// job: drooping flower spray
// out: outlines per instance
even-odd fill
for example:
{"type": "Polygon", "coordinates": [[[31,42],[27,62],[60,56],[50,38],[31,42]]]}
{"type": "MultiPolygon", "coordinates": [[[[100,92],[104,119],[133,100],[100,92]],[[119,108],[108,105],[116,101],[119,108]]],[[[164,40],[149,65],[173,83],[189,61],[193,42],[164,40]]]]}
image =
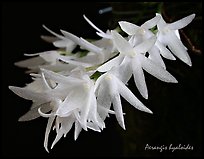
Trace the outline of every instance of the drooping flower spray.
{"type": "Polygon", "coordinates": [[[74,139],[76,140],[83,128],[86,132],[89,129],[100,132],[105,128],[105,118],[114,114],[120,126],[125,130],[124,115],[121,100],[122,97],[137,109],[148,113],[152,113],[131,91],[127,85],[129,80],[133,76],[136,88],[145,99],[148,99],[148,89],[145,80],[144,71],[164,82],[171,83],[175,83],[179,82],[167,71],[162,57],[171,60],[179,59],[191,67],[192,64],[186,48],[180,39],[178,30],[188,25],[194,19],[195,14],[190,15],[182,19],[172,23],[166,23],[160,14],[156,13],[154,17],[139,26],[126,21],[118,21],[120,27],[128,36],[124,37],[115,29],[104,32],[95,25],[83,14],[84,18],[96,31],[96,33],[101,39],[90,42],[82,37],[78,37],[73,34],[63,30],[60,30],[62,34],[58,34],[43,25],[46,30],[54,36],[41,36],[44,40],[52,42],[57,49],[33,54],[25,54],[28,56],[34,56],[28,59],[14,63],[20,67],[28,68],[33,81],[22,88],[14,86],[9,86],[9,89],[19,96],[25,99],[33,102],[30,110],[19,119],[19,121],[26,121],[35,119],[41,116],[49,119],[47,125],[45,132],[44,147],[48,152],[48,140],[51,129],[55,129],[57,135],[52,143],[51,148],[64,136],[69,132],[73,125],[75,126],[74,139]],[[80,48],[76,54],[72,52],[78,45],[80,48]],[[156,31],[152,32],[152,28],[156,28],[156,31]]]}

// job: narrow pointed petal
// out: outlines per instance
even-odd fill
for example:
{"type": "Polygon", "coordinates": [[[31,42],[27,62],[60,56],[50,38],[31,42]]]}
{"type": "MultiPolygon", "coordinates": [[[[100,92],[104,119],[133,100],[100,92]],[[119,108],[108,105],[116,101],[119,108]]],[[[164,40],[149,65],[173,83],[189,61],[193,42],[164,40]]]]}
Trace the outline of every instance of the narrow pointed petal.
{"type": "Polygon", "coordinates": [[[51,149],[53,149],[54,145],[60,140],[63,135],[63,131],[61,130],[60,129],[56,136],[54,141],[53,142],[51,146],[51,149]]]}
{"type": "Polygon", "coordinates": [[[58,40],[53,42],[53,45],[60,48],[65,48],[68,44],[71,45],[71,44],[74,45],[74,42],[68,39],[66,40],[58,40]]]}
{"type": "Polygon", "coordinates": [[[153,18],[147,21],[143,24],[141,26],[142,28],[149,29],[153,28],[155,25],[156,27],[156,25],[159,21],[161,17],[158,15],[153,18]]]}
{"type": "Polygon", "coordinates": [[[101,33],[103,33],[106,34],[96,26],[84,15],[83,14],[84,19],[96,30],[101,33]]]}
{"type": "Polygon", "coordinates": [[[88,128],[98,132],[101,132],[100,128],[95,124],[90,122],[88,122],[87,125],[88,128]]]}
{"type": "Polygon", "coordinates": [[[155,46],[153,46],[149,51],[149,57],[148,58],[152,60],[159,65],[165,69],[166,69],[165,63],[164,62],[161,56],[160,57],[159,49],[155,46]]]}
{"type": "Polygon", "coordinates": [[[98,88],[96,93],[97,99],[97,111],[100,116],[104,121],[107,116],[109,112],[108,110],[110,109],[111,105],[111,100],[109,92],[109,89],[107,83],[103,81],[103,83],[100,82],[101,81],[104,79],[102,76],[104,76],[103,74],[101,77],[101,80],[99,79],[100,77],[98,78],[100,81],[96,80],[101,83],[100,84],[98,88]]]}
{"type": "Polygon", "coordinates": [[[101,53],[102,51],[102,49],[94,45],[82,38],[79,38],[76,36],[75,35],[63,30],[61,30],[62,34],[69,39],[73,41],[77,44],[81,46],[82,48],[86,49],[95,53],[101,53]]]}
{"type": "Polygon", "coordinates": [[[21,97],[25,99],[30,100],[41,102],[48,102],[52,99],[51,98],[48,94],[44,93],[37,93],[25,88],[22,88],[13,86],[9,86],[9,89],[13,91],[16,94],[21,97]]]}
{"type": "Polygon", "coordinates": [[[105,72],[111,70],[111,67],[112,69],[115,65],[116,67],[119,66],[122,61],[124,57],[120,55],[116,57],[105,63],[96,69],[101,72],[105,72]]]}
{"type": "Polygon", "coordinates": [[[157,46],[160,51],[160,54],[167,59],[172,60],[176,60],[176,59],[168,49],[162,44],[161,44],[159,40],[157,40],[155,45],[157,46]]]}
{"type": "Polygon", "coordinates": [[[176,56],[185,63],[189,65],[190,66],[192,66],[192,64],[189,54],[188,56],[188,52],[187,52],[185,47],[182,43],[177,37],[174,33],[170,33],[168,34],[167,35],[168,45],[169,48],[174,54],[176,56]]]}
{"type": "Polygon", "coordinates": [[[145,53],[150,49],[152,48],[155,43],[157,39],[156,36],[152,36],[152,37],[146,40],[140,44],[134,47],[134,51],[137,53],[145,53]]]}
{"type": "Polygon", "coordinates": [[[87,128],[87,121],[90,110],[91,112],[92,110],[91,111],[92,107],[91,103],[92,105],[92,101],[93,99],[91,98],[96,98],[94,94],[90,92],[94,91],[94,88],[92,88],[88,91],[91,91],[88,93],[88,97],[87,97],[85,102],[82,108],[81,109],[80,120],[81,118],[81,124],[83,124],[85,128],[86,126],[87,128]]]}
{"type": "Polygon", "coordinates": [[[60,55],[59,56],[59,52],[55,51],[44,51],[46,52],[39,53],[39,56],[43,58],[44,60],[48,62],[53,63],[55,64],[57,59],[60,55]]]}
{"type": "Polygon", "coordinates": [[[163,30],[164,26],[165,28],[167,24],[164,20],[161,14],[157,13],[156,12],[156,16],[159,16],[160,18],[159,22],[157,24],[158,30],[163,30]]]}
{"type": "Polygon", "coordinates": [[[144,56],[143,55],[139,55],[138,58],[140,59],[142,66],[143,69],[153,76],[161,80],[161,81],[173,83],[177,83],[178,81],[167,71],[160,66],[156,64],[155,63],[144,56]]]}
{"type": "Polygon", "coordinates": [[[113,39],[114,44],[120,53],[125,55],[134,53],[134,51],[129,42],[125,39],[118,33],[116,31],[112,30],[111,32],[113,39]]]}
{"type": "Polygon", "coordinates": [[[43,39],[45,41],[49,43],[53,43],[54,41],[58,41],[59,39],[59,38],[52,36],[42,35],[40,36],[42,40],[43,39]]]}
{"type": "Polygon", "coordinates": [[[148,99],[148,90],[146,85],[145,78],[140,62],[137,60],[133,60],[132,63],[132,67],[133,71],[134,79],[136,86],[138,89],[141,95],[146,99],[148,99]]]}
{"type": "Polygon", "coordinates": [[[97,35],[103,38],[108,39],[112,39],[112,36],[108,34],[99,32],[96,32],[97,35]]]}
{"type": "Polygon", "coordinates": [[[137,109],[141,111],[147,112],[148,113],[152,113],[151,109],[150,111],[145,105],[144,107],[144,104],[139,101],[136,97],[121,81],[116,78],[115,79],[116,83],[117,81],[118,86],[118,90],[121,96],[125,99],[133,106],[137,109]]]}
{"type": "Polygon", "coordinates": [[[81,46],[88,50],[94,53],[98,53],[101,54],[103,49],[96,46],[86,40],[81,37],[80,39],[82,40],[82,44],[84,44],[81,46]]]}
{"type": "Polygon", "coordinates": [[[87,63],[75,60],[70,59],[70,57],[68,56],[60,56],[59,59],[60,60],[66,63],[71,64],[77,66],[87,67],[91,67],[93,65],[88,63],[87,63]]]}
{"type": "Polygon", "coordinates": [[[30,109],[27,113],[20,117],[18,121],[29,121],[37,118],[41,116],[40,115],[38,112],[38,107],[39,109],[41,106],[41,110],[45,113],[46,113],[52,110],[51,106],[50,108],[50,103],[48,102],[49,103],[45,103],[38,106],[36,106],[32,109],[30,109]]]}
{"type": "Polygon", "coordinates": [[[25,67],[31,67],[41,65],[45,63],[45,60],[42,58],[38,56],[39,57],[32,57],[32,58],[20,61],[14,63],[15,66],[27,68],[25,67]]]}
{"type": "Polygon", "coordinates": [[[119,24],[122,30],[128,34],[129,35],[134,35],[138,30],[139,28],[140,30],[140,27],[134,24],[124,21],[120,21],[119,24]]]}
{"type": "Polygon", "coordinates": [[[114,95],[113,95],[112,99],[113,107],[115,112],[116,118],[120,126],[125,130],[125,126],[124,121],[123,112],[121,102],[120,95],[118,94],[114,95]]]}
{"type": "Polygon", "coordinates": [[[76,120],[75,125],[74,138],[75,141],[78,137],[82,129],[82,128],[79,122],[77,121],[76,120]]]}
{"type": "Polygon", "coordinates": [[[50,117],[48,120],[47,127],[46,128],[44,142],[44,146],[45,150],[49,153],[48,146],[48,139],[51,128],[53,123],[55,119],[55,117],[50,117]]]}
{"type": "Polygon", "coordinates": [[[68,116],[70,117],[62,118],[61,125],[61,126],[58,132],[57,133],[56,137],[51,146],[51,150],[53,148],[56,143],[60,140],[63,135],[65,136],[71,129],[74,122],[74,120],[72,116],[68,116]]]}
{"type": "Polygon", "coordinates": [[[43,24],[43,28],[44,28],[49,32],[54,35],[60,39],[66,40],[66,38],[54,32],[48,28],[44,25],[43,24]]]}
{"type": "Polygon", "coordinates": [[[172,30],[176,30],[181,29],[188,25],[188,24],[192,22],[192,21],[195,17],[195,14],[192,14],[179,20],[170,24],[168,24],[168,28],[172,30]]]}

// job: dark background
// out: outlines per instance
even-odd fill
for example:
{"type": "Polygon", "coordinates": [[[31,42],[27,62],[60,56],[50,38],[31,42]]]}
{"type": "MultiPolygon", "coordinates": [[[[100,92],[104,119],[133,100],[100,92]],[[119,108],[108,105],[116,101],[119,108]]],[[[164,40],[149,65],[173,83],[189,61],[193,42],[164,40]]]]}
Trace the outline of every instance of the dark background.
{"type": "MultiPolygon", "coordinates": [[[[66,30],[76,35],[86,38],[98,38],[95,34],[95,30],[89,26],[82,16],[84,14],[96,24],[100,28],[105,31],[116,27],[118,20],[126,20],[140,24],[153,17],[157,9],[163,3],[114,3],[102,2],[98,3],[78,2],[74,3],[58,2],[1,2],[1,54],[1,144],[1,155],[4,157],[58,157],[91,156],[156,157],[170,156],[195,157],[202,157],[202,142],[203,138],[202,125],[202,98],[203,94],[202,85],[202,25],[202,2],[170,3],[164,3],[162,7],[162,11],[167,21],[174,21],[196,12],[196,18],[192,23],[182,30],[182,40],[188,48],[192,61],[193,66],[191,68],[179,60],[175,61],[164,60],[167,66],[167,70],[175,76],[179,82],[178,84],[169,84],[160,81],[146,73],[145,73],[147,85],[149,92],[149,99],[145,100],[141,97],[136,88],[132,79],[129,81],[129,86],[136,96],[151,109],[154,113],[153,115],[141,112],[132,107],[124,100],[122,100],[125,117],[126,131],[122,130],[119,126],[114,116],[106,119],[106,127],[101,133],[90,131],[86,132],[83,130],[76,141],[74,141],[73,134],[73,129],[68,133],[66,138],[62,138],[48,154],[43,147],[44,135],[47,119],[41,118],[27,122],[18,122],[18,118],[28,111],[31,102],[23,99],[12,93],[7,86],[12,85],[22,87],[27,83],[31,82],[29,75],[25,74],[25,69],[15,67],[13,63],[27,58],[22,55],[25,53],[33,53],[55,49],[52,45],[47,43],[40,39],[40,35],[51,35],[41,27],[43,23],[58,34],[60,29],[66,30]],[[155,150],[144,151],[146,144],[154,146],[169,146],[170,143],[176,146],[179,144],[193,146],[194,150],[182,150],[173,152],[169,151],[160,152],[155,150]],[[99,9],[112,6],[114,11],[102,15],[98,14],[99,9]]],[[[50,137],[50,141],[54,139],[55,134],[53,132],[50,137]]]]}

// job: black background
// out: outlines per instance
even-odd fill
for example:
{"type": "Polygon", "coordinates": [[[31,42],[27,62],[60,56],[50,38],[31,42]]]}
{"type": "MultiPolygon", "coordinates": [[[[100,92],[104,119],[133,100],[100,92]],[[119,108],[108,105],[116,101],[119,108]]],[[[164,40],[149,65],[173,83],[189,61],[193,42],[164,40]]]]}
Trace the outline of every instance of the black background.
{"type": "MultiPolygon", "coordinates": [[[[95,30],[89,26],[82,16],[84,14],[96,24],[100,28],[105,31],[106,29],[111,28],[111,21],[115,17],[110,13],[99,15],[98,10],[105,7],[110,6],[110,3],[86,3],[78,2],[74,3],[62,2],[3,2],[1,8],[1,38],[2,42],[1,61],[1,151],[1,155],[5,157],[57,157],[86,156],[158,156],[201,156],[202,144],[202,80],[202,56],[189,51],[191,56],[193,65],[191,68],[179,61],[165,61],[168,70],[176,77],[179,82],[178,84],[170,84],[164,83],[145,73],[149,92],[149,100],[143,100],[137,91],[133,80],[131,80],[129,86],[142,102],[143,102],[155,113],[152,115],[140,112],[135,109],[123,100],[123,103],[125,115],[126,131],[122,130],[119,126],[114,116],[112,116],[106,120],[106,128],[100,133],[89,130],[88,132],[83,131],[75,142],[73,138],[73,129],[68,133],[66,138],[61,139],[48,154],[43,147],[44,133],[48,119],[42,118],[27,122],[18,122],[18,118],[24,114],[29,109],[31,102],[25,100],[12,93],[8,88],[9,85],[19,86],[23,86],[31,81],[30,77],[24,73],[25,69],[21,69],[14,66],[13,63],[27,58],[22,55],[25,53],[34,53],[54,49],[52,45],[47,43],[40,39],[40,35],[49,35],[49,33],[42,28],[42,23],[59,34],[59,29],[63,29],[82,37],[87,38],[98,38],[95,34],[95,30]],[[194,147],[194,151],[178,151],[173,153],[169,151],[164,152],[154,151],[145,151],[144,148],[146,144],[157,146],[173,144],[176,145],[180,144],[185,145],[189,144],[194,147]]],[[[53,133],[49,139],[53,140],[55,134],[53,133]]],[[[189,25],[191,29],[195,22],[189,25]]],[[[193,8],[190,4],[188,8],[193,8]]],[[[186,16],[194,12],[190,12],[186,16]]],[[[195,24],[201,26],[201,24],[195,24]]]]}

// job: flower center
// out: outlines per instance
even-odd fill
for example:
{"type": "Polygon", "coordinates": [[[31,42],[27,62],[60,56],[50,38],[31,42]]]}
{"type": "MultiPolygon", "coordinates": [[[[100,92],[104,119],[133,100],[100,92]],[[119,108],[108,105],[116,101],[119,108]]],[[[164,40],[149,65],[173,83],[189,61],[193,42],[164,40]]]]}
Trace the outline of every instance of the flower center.
{"type": "Polygon", "coordinates": [[[141,28],[140,28],[139,32],[142,36],[143,35],[146,33],[145,29],[141,28]]]}

